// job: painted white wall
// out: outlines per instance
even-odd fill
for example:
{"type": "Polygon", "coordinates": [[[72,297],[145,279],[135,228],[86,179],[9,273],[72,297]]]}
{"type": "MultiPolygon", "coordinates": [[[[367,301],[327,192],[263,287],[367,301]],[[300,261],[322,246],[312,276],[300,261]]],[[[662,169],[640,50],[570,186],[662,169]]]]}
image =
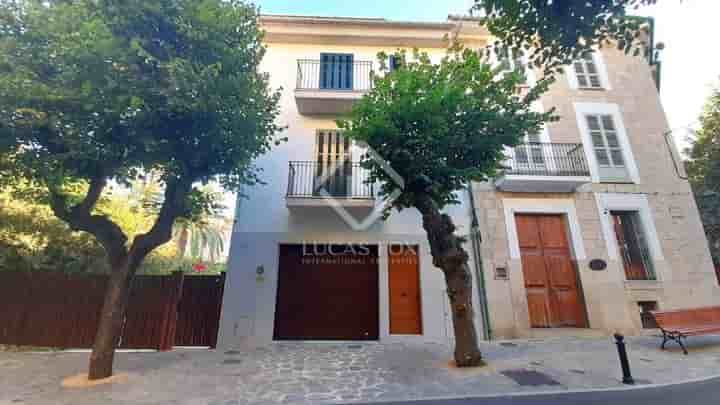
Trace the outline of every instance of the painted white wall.
{"type": "MultiPolygon", "coordinates": [[[[319,59],[321,52],[354,53],[354,61],[373,60],[377,69],[376,55],[379,51],[394,52],[394,48],[363,47],[353,46],[286,45],[270,44],[261,68],[270,74],[272,88],[282,88],[280,124],[288,127],[284,134],[289,140],[257,160],[257,165],[263,169],[262,179],[267,183],[242,190],[248,198],[238,200],[228,268],[228,274],[221,318],[220,346],[238,345],[249,338],[261,342],[272,340],[280,244],[308,242],[327,243],[366,243],[379,245],[380,297],[380,340],[416,340],[446,342],[451,338],[451,327],[444,279],[441,271],[433,267],[425,232],[421,225],[421,215],[414,209],[395,212],[385,221],[379,221],[365,231],[353,231],[331,208],[299,211],[292,211],[287,208],[285,198],[288,179],[288,162],[295,160],[314,160],[315,136],[317,129],[336,129],[333,119],[303,116],[298,113],[294,96],[298,59],[319,59]],[[423,336],[390,336],[389,331],[389,306],[386,246],[388,242],[420,244],[420,268],[423,326],[423,336]],[[265,271],[261,276],[256,273],[259,267],[265,271]]],[[[446,212],[451,215],[461,235],[469,234],[470,219],[467,193],[463,192],[458,195],[462,203],[447,208],[446,212]]],[[[444,50],[431,50],[431,58],[438,61],[444,54],[444,50]]],[[[476,324],[481,327],[479,308],[476,312],[476,324]]],[[[475,307],[480,307],[475,293],[475,307]]]]}

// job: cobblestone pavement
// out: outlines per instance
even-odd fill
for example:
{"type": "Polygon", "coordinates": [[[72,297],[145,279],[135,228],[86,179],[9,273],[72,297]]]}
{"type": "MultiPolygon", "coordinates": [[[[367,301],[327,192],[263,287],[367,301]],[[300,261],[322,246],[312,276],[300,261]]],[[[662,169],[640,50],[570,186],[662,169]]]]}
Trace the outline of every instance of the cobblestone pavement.
{"type": "MultiPolygon", "coordinates": [[[[459,370],[450,366],[451,351],[447,346],[435,344],[327,343],[277,343],[250,350],[179,350],[163,353],[118,353],[115,371],[129,373],[128,382],[86,389],[67,389],[59,387],[62,378],[85,371],[89,354],[64,352],[32,353],[0,352],[0,404],[67,404],[78,405],[106,403],[215,405],[378,401],[502,394],[533,391],[560,391],[591,388],[622,388],[616,350],[612,338],[592,339],[561,338],[482,343],[481,347],[489,366],[468,370],[459,370]]],[[[690,339],[690,356],[685,356],[676,348],[663,352],[658,349],[659,338],[646,336],[629,339],[629,351],[634,375],[640,384],[661,384],[720,374],[720,336],[690,339]]]]}

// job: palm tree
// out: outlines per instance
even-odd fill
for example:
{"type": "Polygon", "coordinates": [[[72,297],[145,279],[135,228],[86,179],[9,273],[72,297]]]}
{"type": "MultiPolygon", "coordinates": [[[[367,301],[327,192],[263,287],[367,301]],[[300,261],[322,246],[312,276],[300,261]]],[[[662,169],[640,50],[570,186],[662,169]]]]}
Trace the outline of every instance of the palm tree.
{"type": "MultiPolygon", "coordinates": [[[[223,197],[222,193],[209,184],[201,188],[202,193],[209,202],[211,208],[195,216],[191,219],[185,218],[177,219],[173,227],[173,239],[177,247],[177,257],[181,259],[189,256],[194,259],[205,260],[215,264],[221,258],[225,247],[224,241],[229,227],[227,218],[221,214],[225,207],[219,203],[223,197]]],[[[156,176],[151,171],[143,179],[132,184],[131,193],[134,197],[131,202],[137,209],[145,211],[153,215],[157,215],[160,204],[158,202],[162,201],[162,188],[156,176]]]]}
{"type": "Polygon", "coordinates": [[[217,218],[212,218],[215,220],[204,220],[192,222],[184,219],[176,221],[173,231],[173,238],[177,245],[179,258],[183,258],[188,255],[193,258],[203,259],[204,258],[213,263],[217,262],[224,252],[224,230],[222,224],[217,218]]]}

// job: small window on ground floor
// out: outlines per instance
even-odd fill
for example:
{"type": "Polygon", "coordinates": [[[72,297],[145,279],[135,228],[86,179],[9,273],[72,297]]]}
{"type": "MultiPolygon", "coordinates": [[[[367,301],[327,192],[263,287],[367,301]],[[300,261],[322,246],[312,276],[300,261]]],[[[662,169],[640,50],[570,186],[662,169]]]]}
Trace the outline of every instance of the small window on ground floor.
{"type": "Polygon", "coordinates": [[[640,313],[641,321],[643,329],[654,329],[659,328],[654,318],[650,312],[658,310],[658,303],[655,301],[639,301],[638,305],[640,309],[640,313]]]}
{"type": "Polygon", "coordinates": [[[644,230],[640,216],[637,211],[612,211],[611,214],[618,247],[618,251],[621,256],[627,280],[654,280],[656,279],[650,252],[648,246],[646,234],[644,230]]]}

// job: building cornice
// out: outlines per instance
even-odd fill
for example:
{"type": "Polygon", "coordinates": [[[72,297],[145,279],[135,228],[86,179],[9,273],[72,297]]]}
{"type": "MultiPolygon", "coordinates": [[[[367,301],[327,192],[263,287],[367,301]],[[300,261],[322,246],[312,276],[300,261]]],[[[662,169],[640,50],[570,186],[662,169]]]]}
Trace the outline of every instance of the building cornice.
{"type": "Polygon", "coordinates": [[[260,24],[265,32],[265,43],[339,44],[377,46],[422,47],[434,48],[447,47],[449,38],[458,36],[462,42],[475,46],[487,42],[488,32],[475,21],[452,19],[446,22],[420,22],[392,21],[380,18],[361,18],[277,15],[260,15],[260,24]]]}
{"type": "Polygon", "coordinates": [[[336,26],[360,26],[390,28],[407,28],[437,30],[448,30],[453,28],[456,24],[452,22],[433,22],[393,21],[382,18],[365,18],[343,17],[302,16],[296,15],[274,15],[264,14],[260,16],[261,24],[272,24],[276,23],[295,24],[310,24],[336,26]]]}

